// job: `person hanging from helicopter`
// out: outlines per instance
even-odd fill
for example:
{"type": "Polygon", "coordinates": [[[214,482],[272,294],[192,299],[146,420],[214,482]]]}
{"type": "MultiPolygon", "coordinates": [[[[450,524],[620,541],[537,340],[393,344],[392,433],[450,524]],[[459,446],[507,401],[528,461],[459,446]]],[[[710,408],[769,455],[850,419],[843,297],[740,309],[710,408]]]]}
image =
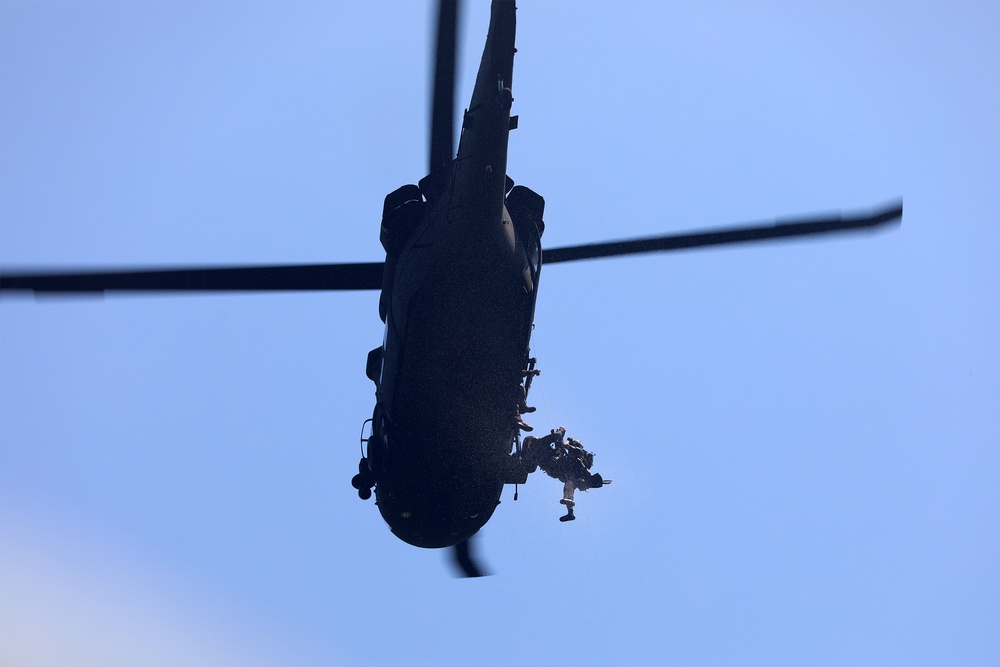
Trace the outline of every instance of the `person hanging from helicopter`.
{"type": "Polygon", "coordinates": [[[534,368],[535,358],[529,359],[529,368],[522,371],[522,377],[526,378],[523,384],[519,385],[515,423],[518,429],[528,432],[533,431],[534,428],[524,422],[522,415],[535,412],[537,408],[527,405],[527,393],[530,388],[531,380],[536,376],[540,375],[541,371],[534,368]]]}
{"type": "Polygon", "coordinates": [[[536,411],[536,407],[528,406],[526,402],[527,398],[527,393],[529,389],[533,378],[539,376],[541,371],[535,368],[536,358],[529,358],[529,368],[522,371],[522,375],[525,379],[523,384],[520,387],[520,393],[518,405],[518,410],[519,414],[532,413],[536,411]]]}
{"type": "Polygon", "coordinates": [[[535,407],[527,405],[527,397],[525,388],[522,384],[519,388],[518,409],[518,414],[523,414],[532,413],[536,411],[535,407]]]}
{"type": "MultiPolygon", "coordinates": [[[[533,410],[522,410],[522,405],[524,405],[524,399],[522,398],[515,413],[515,426],[520,430],[528,432],[533,431],[533,427],[524,422],[522,415],[526,412],[532,412],[533,410]]],[[[522,388],[522,394],[523,392],[523,386],[522,388]]]]}
{"type": "Polygon", "coordinates": [[[612,482],[603,479],[601,475],[591,473],[594,455],[583,448],[580,442],[571,438],[565,438],[566,430],[563,426],[551,431],[549,435],[539,438],[527,436],[522,443],[522,455],[533,469],[536,465],[548,475],[563,482],[563,497],[559,502],[567,507],[567,514],[559,518],[563,522],[575,520],[574,508],[575,504],[574,496],[577,489],[585,491],[592,488],[599,488],[612,482]]]}
{"type": "Polygon", "coordinates": [[[521,456],[532,471],[540,467],[545,470],[547,465],[547,461],[555,455],[557,447],[564,441],[566,430],[563,426],[550,431],[549,435],[542,437],[526,436],[522,442],[521,456]]]}
{"type": "Polygon", "coordinates": [[[523,415],[535,412],[537,408],[527,405],[527,388],[523,385],[519,385],[515,423],[517,427],[521,430],[529,432],[534,429],[523,421],[523,415]]]}

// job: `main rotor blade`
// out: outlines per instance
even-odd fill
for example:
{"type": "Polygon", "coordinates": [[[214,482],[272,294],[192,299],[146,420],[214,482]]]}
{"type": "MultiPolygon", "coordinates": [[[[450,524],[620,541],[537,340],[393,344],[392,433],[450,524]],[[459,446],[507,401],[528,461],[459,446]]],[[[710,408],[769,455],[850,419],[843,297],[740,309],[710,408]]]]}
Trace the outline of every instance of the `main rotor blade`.
{"type": "Polygon", "coordinates": [[[900,224],[902,215],[902,203],[897,203],[869,214],[846,216],[840,215],[794,219],[767,224],[732,228],[701,232],[677,234],[563,247],[543,251],[543,264],[549,264],[624,255],[628,255],[768,240],[782,238],[874,229],[893,223],[900,224]]]}
{"type": "Polygon", "coordinates": [[[429,173],[433,176],[441,173],[451,162],[454,156],[455,79],[456,63],[458,0],[439,0],[435,58],[430,137],[430,156],[429,173]]]}
{"type": "Polygon", "coordinates": [[[475,536],[473,536],[457,544],[453,548],[454,563],[463,577],[473,578],[476,577],[489,576],[489,573],[480,567],[472,553],[471,544],[475,536]]]}
{"type": "Polygon", "coordinates": [[[108,271],[0,273],[0,291],[16,290],[40,293],[101,293],[107,291],[152,292],[271,291],[379,290],[382,284],[383,262],[368,263],[271,266],[254,266],[219,268],[214,267],[127,271],[108,271]]]}

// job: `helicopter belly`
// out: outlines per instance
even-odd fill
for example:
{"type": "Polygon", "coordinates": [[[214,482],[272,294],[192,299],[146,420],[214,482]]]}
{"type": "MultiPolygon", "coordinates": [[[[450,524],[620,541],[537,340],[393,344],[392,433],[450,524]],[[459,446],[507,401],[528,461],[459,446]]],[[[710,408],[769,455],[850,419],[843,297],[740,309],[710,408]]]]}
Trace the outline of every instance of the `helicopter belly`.
{"type": "MultiPolygon", "coordinates": [[[[404,317],[390,317],[387,327],[384,364],[378,392],[379,406],[385,419],[386,467],[375,490],[381,514],[401,539],[421,547],[444,547],[463,541],[486,523],[498,503],[504,480],[504,464],[513,443],[518,388],[526,358],[533,298],[514,277],[479,279],[456,272],[443,272],[425,281],[407,300],[404,317]]],[[[396,294],[393,306],[400,305],[396,294]]]]}

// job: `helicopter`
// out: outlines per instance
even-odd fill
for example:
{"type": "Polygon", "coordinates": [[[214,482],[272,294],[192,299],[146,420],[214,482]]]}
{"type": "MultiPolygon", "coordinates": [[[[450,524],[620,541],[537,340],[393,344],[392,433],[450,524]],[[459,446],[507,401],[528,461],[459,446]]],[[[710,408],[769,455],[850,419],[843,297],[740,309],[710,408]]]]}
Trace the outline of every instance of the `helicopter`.
{"type": "Polygon", "coordinates": [[[505,485],[525,482],[529,472],[517,452],[518,427],[515,420],[519,394],[531,388],[525,373],[531,370],[531,332],[542,264],[881,227],[901,220],[901,204],[858,215],[799,219],[776,224],[542,250],[544,199],[527,187],[516,185],[507,173],[508,136],[519,124],[513,109],[513,73],[516,9],[513,0],[494,0],[482,59],[469,107],[462,116],[458,151],[454,151],[454,95],[458,2],[439,1],[428,174],[416,184],[404,185],[385,198],[379,236],[387,256],[379,263],[184,269],[96,273],[38,272],[0,275],[0,289],[44,292],[146,291],[379,290],[379,314],[385,325],[384,341],[367,356],[366,373],[376,386],[376,403],[354,485],[363,500],[374,494],[379,511],[393,533],[407,543],[426,548],[453,547],[465,573],[473,577],[479,573],[469,556],[469,539],[490,520],[505,485]]]}

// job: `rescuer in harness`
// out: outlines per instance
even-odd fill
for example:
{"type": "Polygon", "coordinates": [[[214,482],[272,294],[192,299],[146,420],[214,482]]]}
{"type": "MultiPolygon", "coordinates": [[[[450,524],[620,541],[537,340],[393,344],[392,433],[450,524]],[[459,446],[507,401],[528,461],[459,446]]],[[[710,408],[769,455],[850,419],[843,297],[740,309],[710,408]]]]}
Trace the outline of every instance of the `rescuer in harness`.
{"type": "Polygon", "coordinates": [[[593,464],[593,454],[585,450],[579,441],[565,437],[566,428],[560,427],[551,431],[549,435],[539,438],[529,436],[525,437],[522,446],[522,456],[532,468],[539,467],[551,477],[564,482],[563,499],[559,502],[567,507],[567,514],[559,518],[563,522],[575,520],[574,509],[574,494],[577,489],[585,491],[592,488],[599,488],[606,484],[610,484],[612,480],[604,480],[600,474],[591,474],[590,469],[593,464]]]}

